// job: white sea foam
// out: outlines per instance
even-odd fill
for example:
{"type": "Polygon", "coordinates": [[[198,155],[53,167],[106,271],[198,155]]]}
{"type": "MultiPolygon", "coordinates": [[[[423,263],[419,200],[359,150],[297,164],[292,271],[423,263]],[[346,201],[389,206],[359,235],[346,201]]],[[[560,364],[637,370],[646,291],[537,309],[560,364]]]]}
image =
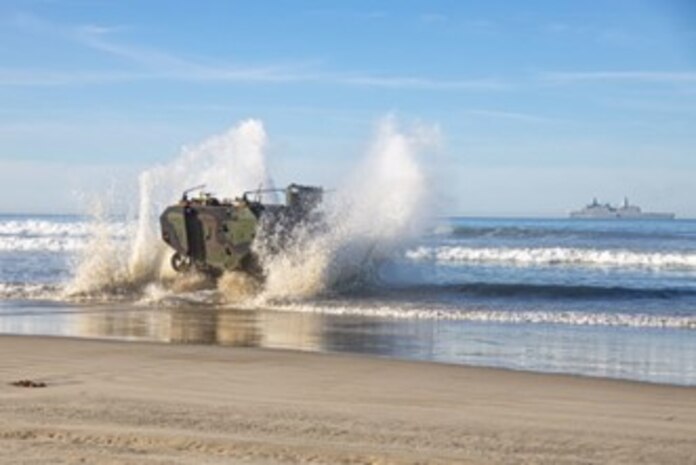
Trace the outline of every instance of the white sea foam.
{"type": "Polygon", "coordinates": [[[61,237],[0,237],[0,251],[9,251],[24,252],[31,251],[64,252],[81,250],[84,247],[85,239],[81,238],[61,237]]]}
{"type": "Polygon", "coordinates": [[[328,289],[353,284],[367,278],[374,262],[389,254],[395,246],[403,243],[420,233],[423,221],[433,210],[424,208],[428,192],[426,174],[421,165],[424,149],[432,148],[439,138],[438,129],[417,126],[408,130],[400,129],[393,118],[386,118],[379,125],[375,140],[366,157],[340,189],[328,198],[324,208],[325,228],[295,231],[293,243],[283,248],[283,253],[268,255],[260,250],[267,278],[261,299],[312,297],[328,289]]]}
{"type": "Polygon", "coordinates": [[[276,311],[288,311],[331,315],[356,316],[379,318],[422,320],[455,321],[465,321],[483,323],[529,324],[556,324],[580,326],[595,326],[687,329],[696,331],[696,316],[616,313],[600,312],[558,311],[526,311],[482,310],[461,310],[443,307],[424,308],[420,306],[409,306],[375,305],[367,307],[358,305],[326,305],[307,303],[290,303],[271,307],[276,311]]]}
{"type": "MultiPolygon", "coordinates": [[[[193,147],[182,149],[179,157],[167,164],[157,166],[142,173],[139,180],[139,207],[136,228],[126,241],[115,242],[108,234],[108,229],[98,214],[92,225],[91,240],[86,247],[72,282],[65,288],[68,296],[97,296],[126,293],[139,294],[151,283],[160,281],[171,272],[166,262],[170,252],[159,236],[158,216],[163,209],[177,200],[183,190],[196,185],[205,184],[207,190],[221,197],[230,197],[261,186],[270,187],[270,179],[266,170],[265,154],[266,136],[262,123],[255,120],[247,120],[222,134],[212,137],[193,147]]],[[[131,193],[134,198],[138,197],[138,193],[131,193]]]]}
{"type": "Polygon", "coordinates": [[[220,135],[215,136],[192,148],[184,148],[180,156],[171,163],[156,167],[143,173],[140,178],[140,194],[139,225],[131,250],[129,266],[129,275],[133,281],[151,281],[161,276],[162,266],[167,254],[167,249],[159,237],[158,217],[162,210],[176,199],[184,189],[194,186],[204,184],[207,190],[221,197],[233,197],[246,190],[251,190],[260,187],[272,187],[271,180],[266,168],[265,149],[267,138],[262,123],[256,120],[248,120],[220,135]]]}
{"type": "Polygon", "coordinates": [[[553,265],[568,266],[609,267],[629,267],[659,269],[683,269],[696,270],[696,253],[660,252],[641,252],[625,250],[566,248],[561,247],[543,248],[479,248],[455,246],[449,246],[429,247],[423,246],[406,251],[406,257],[412,260],[419,261],[424,260],[451,263],[483,263],[506,264],[518,266],[549,266],[553,265]]]}
{"type": "Polygon", "coordinates": [[[88,232],[89,222],[85,221],[73,221],[67,222],[30,219],[15,220],[0,221],[0,236],[85,236],[88,232]]]}
{"type": "MultiPolygon", "coordinates": [[[[91,236],[91,229],[90,222],[81,220],[69,221],[56,221],[29,219],[20,220],[0,221],[0,251],[35,252],[45,251],[50,252],[68,252],[82,250],[91,236]]],[[[111,221],[109,225],[109,234],[114,240],[125,239],[127,235],[128,226],[125,222],[111,221]]]]}
{"type": "Polygon", "coordinates": [[[56,298],[60,291],[60,286],[55,284],[29,283],[10,283],[0,282],[0,299],[26,299],[39,300],[44,299],[51,300],[56,298]]]}

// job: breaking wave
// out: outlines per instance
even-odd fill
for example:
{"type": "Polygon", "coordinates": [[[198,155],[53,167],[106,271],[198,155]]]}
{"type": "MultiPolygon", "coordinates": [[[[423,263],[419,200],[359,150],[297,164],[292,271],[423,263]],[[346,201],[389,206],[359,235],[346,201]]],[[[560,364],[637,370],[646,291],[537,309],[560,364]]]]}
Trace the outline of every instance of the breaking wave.
{"type": "MultiPolygon", "coordinates": [[[[71,221],[24,219],[14,219],[10,220],[0,221],[0,251],[21,252],[72,252],[82,250],[91,237],[92,233],[92,226],[90,221],[84,220],[71,221]]],[[[110,221],[109,226],[110,234],[114,240],[124,240],[128,237],[129,225],[121,221],[110,221]]]]}
{"type": "Polygon", "coordinates": [[[145,291],[152,292],[152,286],[167,286],[176,281],[167,263],[170,252],[159,236],[158,216],[164,208],[177,200],[183,190],[198,185],[206,185],[206,191],[211,192],[222,198],[237,195],[243,191],[271,185],[267,171],[264,150],[266,143],[266,135],[262,123],[256,120],[247,120],[221,134],[211,137],[192,147],[184,147],[178,157],[171,162],[148,169],[139,176],[139,193],[132,193],[132,197],[139,199],[136,225],[124,241],[115,241],[111,235],[108,223],[104,218],[104,206],[99,207],[90,226],[90,240],[82,250],[74,278],[65,289],[66,296],[73,298],[99,298],[124,295],[141,297],[145,291]]]}
{"type": "Polygon", "coordinates": [[[60,286],[56,284],[34,283],[12,283],[0,282],[0,299],[31,300],[54,300],[60,291],[60,286]]]}
{"type": "Polygon", "coordinates": [[[326,227],[295,231],[294,240],[279,254],[267,255],[260,251],[267,277],[261,299],[304,298],[315,296],[326,290],[358,285],[372,279],[376,264],[394,251],[396,246],[403,244],[422,233],[425,219],[434,213],[432,205],[425,209],[428,200],[427,175],[421,163],[423,153],[437,145],[439,134],[437,128],[418,126],[406,130],[400,129],[393,118],[386,118],[379,124],[376,137],[368,154],[349,179],[325,203],[323,210],[326,227]]]}
{"type": "Polygon", "coordinates": [[[422,246],[406,251],[406,257],[411,260],[418,261],[433,261],[456,264],[496,263],[519,266],[570,266],[634,268],[696,270],[696,253],[642,252],[623,250],[609,250],[555,247],[545,248],[484,248],[453,246],[428,247],[422,246]]]}
{"type": "Polygon", "coordinates": [[[83,236],[88,233],[89,225],[89,221],[73,221],[69,222],[31,219],[15,219],[11,220],[0,221],[0,236],[83,236]]]}
{"type": "MultiPolygon", "coordinates": [[[[396,244],[401,244],[420,233],[425,214],[433,216],[433,207],[423,208],[427,198],[427,177],[421,165],[422,151],[435,145],[439,137],[438,129],[416,125],[406,130],[399,128],[394,118],[386,118],[378,126],[377,134],[367,155],[341,187],[327,195],[322,211],[324,227],[298,228],[280,253],[268,253],[263,241],[255,242],[266,277],[262,290],[230,275],[218,281],[219,289],[225,300],[254,297],[259,300],[308,298],[338,286],[351,285],[370,277],[372,265],[392,252],[396,244]]],[[[266,134],[260,121],[249,120],[192,148],[185,148],[173,162],[144,171],[139,178],[138,208],[137,223],[126,235],[115,240],[103,212],[109,209],[101,207],[90,224],[80,224],[86,245],[80,249],[77,241],[65,245],[78,251],[79,259],[74,278],[64,289],[69,298],[104,298],[131,294],[136,298],[163,295],[177,290],[172,285],[176,280],[168,262],[171,252],[159,236],[159,214],[180,196],[183,189],[202,184],[219,198],[230,198],[261,186],[273,187],[265,156],[266,134]]]]}
{"type": "Polygon", "coordinates": [[[408,307],[385,305],[372,305],[364,307],[356,305],[325,305],[305,303],[278,305],[272,308],[277,311],[288,311],[343,316],[364,316],[378,318],[449,321],[458,321],[480,323],[526,324],[552,324],[582,326],[629,327],[646,328],[660,328],[696,330],[696,315],[661,315],[642,313],[623,313],[564,311],[527,311],[483,310],[460,310],[443,307],[425,308],[421,306],[408,307]]]}
{"type": "Polygon", "coordinates": [[[85,238],[65,237],[0,237],[0,251],[5,251],[26,252],[30,251],[34,252],[38,251],[53,252],[65,252],[81,250],[84,246],[85,238]]]}

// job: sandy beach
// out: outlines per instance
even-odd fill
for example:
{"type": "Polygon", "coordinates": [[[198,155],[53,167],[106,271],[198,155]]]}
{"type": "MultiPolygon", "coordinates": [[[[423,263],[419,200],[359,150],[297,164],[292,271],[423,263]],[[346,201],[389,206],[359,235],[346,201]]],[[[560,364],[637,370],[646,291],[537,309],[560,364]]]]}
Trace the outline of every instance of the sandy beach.
{"type": "Polygon", "coordinates": [[[0,463],[255,463],[262,464],[317,463],[395,464],[406,463],[459,463],[482,464],[515,463],[575,464],[582,463],[696,464],[696,389],[662,385],[349,356],[196,345],[173,345],[12,336],[1,336],[0,341],[0,463]],[[23,378],[47,384],[42,388],[17,387],[10,384],[23,378]]]}

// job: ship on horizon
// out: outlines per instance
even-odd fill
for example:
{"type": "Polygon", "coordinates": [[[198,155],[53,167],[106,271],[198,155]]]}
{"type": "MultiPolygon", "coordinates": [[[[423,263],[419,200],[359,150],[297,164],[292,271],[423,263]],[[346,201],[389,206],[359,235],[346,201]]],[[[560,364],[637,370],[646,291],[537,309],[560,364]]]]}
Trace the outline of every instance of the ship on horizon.
{"type": "Polygon", "coordinates": [[[639,206],[631,205],[626,197],[622,206],[616,207],[608,203],[600,204],[595,197],[592,203],[580,210],[571,212],[570,215],[571,218],[585,219],[635,219],[658,220],[671,220],[675,218],[675,213],[649,212],[643,212],[639,206]]]}

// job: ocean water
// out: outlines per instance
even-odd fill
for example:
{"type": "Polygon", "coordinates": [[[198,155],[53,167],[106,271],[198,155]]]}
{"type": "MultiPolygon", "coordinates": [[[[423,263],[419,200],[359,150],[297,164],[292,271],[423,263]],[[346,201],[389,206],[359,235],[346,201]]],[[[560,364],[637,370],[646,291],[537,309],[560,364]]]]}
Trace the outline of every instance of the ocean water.
{"type": "Polygon", "coordinates": [[[420,232],[394,244],[371,263],[370,277],[345,286],[325,286],[310,293],[224,301],[215,287],[177,288],[158,285],[157,279],[126,292],[103,293],[88,299],[68,292],[87,259],[94,236],[105,230],[112,247],[101,250],[116,254],[132,245],[139,223],[122,218],[106,218],[98,222],[83,216],[0,215],[0,333],[37,334],[252,346],[317,351],[363,353],[398,358],[627,379],[696,386],[696,221],[593,221],[554,219],[504,219],[442,218],[430,221],[420,232]]]}

